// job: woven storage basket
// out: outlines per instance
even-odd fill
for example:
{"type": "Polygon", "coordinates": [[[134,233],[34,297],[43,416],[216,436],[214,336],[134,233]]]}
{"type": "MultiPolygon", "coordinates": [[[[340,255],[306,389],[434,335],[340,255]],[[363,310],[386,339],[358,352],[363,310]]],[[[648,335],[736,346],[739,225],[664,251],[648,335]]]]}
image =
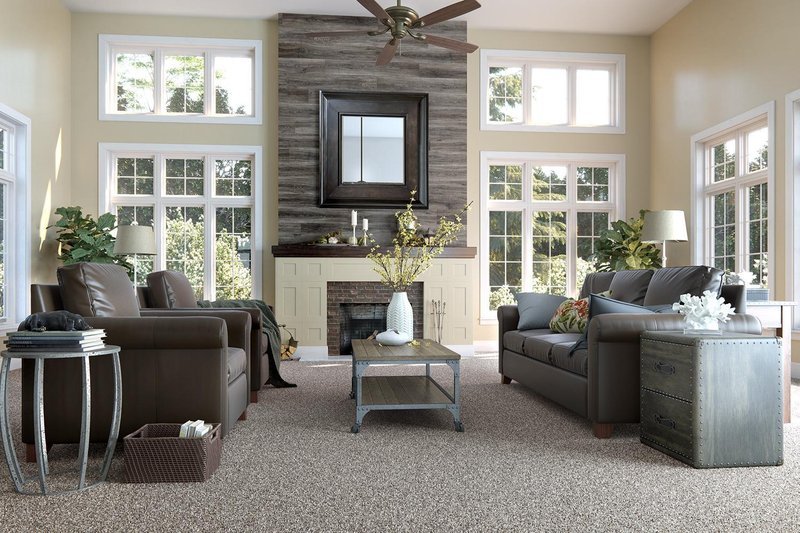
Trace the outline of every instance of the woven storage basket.
{"type": "Polygon", "coordinates": [[[222,443],[220,435],[221,427],[217,422],[207,435],[197,438],[179,438],[181,424],[146,424],[136,431],[124,437],[124,457],[127,482],[138,483],[179,482],[207,481],[220,465],[222,443]]]}

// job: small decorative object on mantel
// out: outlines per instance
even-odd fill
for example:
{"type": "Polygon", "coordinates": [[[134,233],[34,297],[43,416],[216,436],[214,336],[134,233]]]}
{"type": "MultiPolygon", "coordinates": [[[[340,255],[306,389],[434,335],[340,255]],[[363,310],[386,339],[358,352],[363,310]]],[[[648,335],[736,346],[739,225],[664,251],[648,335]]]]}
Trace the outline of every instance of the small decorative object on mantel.
{"type": "Polygon", "coordinates": [[[413,338],[413,312],[406,293],[407,288],[424,272],[428,269],[434,258],[441,254],[445,246],[456,240],[457,235],[463,228],[462,216],[470,209],[471,203],[466,205],[462,210],[451,217],[441,217],[437,228],[431,237],[422,237],[415,232],[419,225],[412,207],[416,191],[411,191],[411,198],[405,210],[396,213],[398,232],[393,239],[392,244],[386,251],[381,251],[381,245],[374,245],[367,257],[375,263],[374,270],[380,277],[382,283],[394,291],[387,312],[387,330],[395,329],[413,338]]]}
{"type": "Polygon", "coordinates": [[[442,300],[434,300],[431,301],[432,309],[433,326],[436,340],[436,342],[441,344],[443,336],[443,322],[446,311],[445,312],[446,303],[442,300]]]}
{"type": "Polygon", "coordinates": [[[700,297],[691,295],[687,293],[680,296],[680,303],[673,303],[673,310],[684,316],[686,326],[683,333],[706,334],[721,334],[718,323],[730,320],[730,315],[734,312],[730,304],[726,303],[723,297],[718,297],[708,290],[700,297]]]}

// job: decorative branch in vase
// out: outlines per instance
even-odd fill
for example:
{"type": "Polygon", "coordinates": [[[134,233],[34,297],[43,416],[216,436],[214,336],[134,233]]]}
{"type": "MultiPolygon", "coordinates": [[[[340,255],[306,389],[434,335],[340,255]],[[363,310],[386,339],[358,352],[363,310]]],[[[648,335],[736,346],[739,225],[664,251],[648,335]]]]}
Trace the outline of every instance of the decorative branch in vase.
{"type": "Polygon", "coordinates": [[[442,300],[434,300],[431,301],[432,307],[432,313],[434,331],[436,338],[436,342],[441,344],[443,336],[443,325],[444,317],[446,314],[445,308],[447,303],[442,300]]]}
{"type": "Polygon", "coordinates": [[[453,215],[440,217],[438,226],[432,234],[422,235],[418,233],[419,224],[412,207],[416,191],[412,191],[410,200],[405,209],[395,214],[398,224],[398,231],[389,247],[384,250],[381,245],[374,244],[367,257],[374,262],[374,270],[380,277],[381,283],[392,289],[393,293],[387,312],[387,330],[396,330],[407,335],[409,340],[413,339],[413,312],[406,293],[409,286],[423,273],[429,268],[433,260],[443,252],[445,246],[455,241],[464,226],[462,218],[471,207],[472,203],[465,205],[463,209],[453,215]]]}

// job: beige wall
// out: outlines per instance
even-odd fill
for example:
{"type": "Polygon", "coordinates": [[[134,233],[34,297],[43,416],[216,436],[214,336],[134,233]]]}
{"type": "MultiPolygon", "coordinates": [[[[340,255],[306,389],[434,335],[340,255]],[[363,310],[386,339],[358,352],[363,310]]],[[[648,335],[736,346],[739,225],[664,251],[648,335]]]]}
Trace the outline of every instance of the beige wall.
{"type": "Polygon", "coordinates": [[[277,240],[277,22],[260,20],[108,15],[75,13],[72,17],[72,158],[73,192],[71,202],[96,215],[98,200],[98,142],[122,142],[251,145],[263,146],[263,169],[264,213],[266,230],[263,256],[263,298],[274,302],[274,261],[269,249],[277,240]],[[264,113],[262,125],[219,125],[98,121],[98,34],[115,34],[252,39],[261,40],[264,58],[264,113]]]}
{"type": "Polygon", "coordinates": [[[44,244],[45,228],[50,222],[51,207],[69,199],[70,190],[70,14],[59,0],[4,0],[2,8],[3,27],[0,37],[0,102],[31,119],[32,147],[31,151],[32,167],[30,229],[32,281],[54,279],[55,255],[54,247],[44,244]]]}
{"type": "MultiPolygon", "coordinates": [[[[785,94],[800,88],[800,71],[797,54],[797,22],[800,18],[800,3],[796,0],[695,0],[652,36],[652,181],[649,204],[655,209],[682,209],[690,213],[690,137],[695,134],[765,103],[775,101],[775,142],[776,211],[775,232],[776,260],[774,280],[778,299],[792,299],[785,289],[787,250],[791,249],[783,229],[792,221],[785,211],[786,172],[785,165],[785,94]]],[[[689,244],[673,245],[669,251],[676,264],[690,263],[689,244]]],[[[800,343],[794,342],[793,360],[800,363],[800,343]]]]}
{"type": "MultiPolygon", "coordinates": [[[[469,41],[485,49],[497,49],[580,52],[625,54],[626,61],[626,134],[582,134],[480,131],[480,52],[472,53],[468,59],[468,196],[478,207],[480,203],[480,151],[560,152],[625,154],[626,158],[626,208],[628,217],[637,213],[639,209],[648,207],[650,192],[650,40],[646,37],[612,36],[600,35],[469,30],[469,41]]],[[[480,298],[475,298],[475,340],[496,340],[497,326],[478,326],[480,298]]],[[[480,238],[479,207],[469,213],[469,245],[478,247],[480,238]]]]}

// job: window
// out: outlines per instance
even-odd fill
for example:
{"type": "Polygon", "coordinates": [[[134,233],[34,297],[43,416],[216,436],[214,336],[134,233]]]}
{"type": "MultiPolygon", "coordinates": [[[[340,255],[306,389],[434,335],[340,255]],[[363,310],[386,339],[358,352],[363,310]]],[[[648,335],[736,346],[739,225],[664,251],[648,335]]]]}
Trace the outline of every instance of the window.
{"type": "Polygon", "coordinates": [[[14,330],[28,312],[29,247],[27,243],[29,214],[30,132],[30,119],[5,106],[0,103],[0,331],[14,330]]]}
{"type": "Polygon", "coordinates": [[[101,120],[121,120],[261,124],[261,42],[247,40],[101,35],[99,59],[99,115],[101,120]]]}
{"type": "Polygon", "coordinates": [[[260,147],[101,144],[100,184],[101,196],[100,212],[110,211],[117,215],[119,224],[153,225],[157,243],[157,256],[137,256],[131,259],[135,269],[135,280],[139,285],[150,271],[164,269],[177,270],[186,273],[198,299],[232,299],[251,298],[260,296],[261,215],[260,188],[261,178],[260,147]]]}
{"type": "Polygon", "coordinates": [[[624,70],[625,60],[624,55],[553,52],[538,52],[483,50],[481,54],[481,128],[485,130],[509,130],[524,131],[625,133],[624,106],[624,70]]]}
{"type": "MultiPolygon", "coordinates": [[[[785,243],[787,299],[800,303],[800,88],[786,95],[785,100],[786,135],[786,157],[785,164],[787,180],[786,185],[786,194],[785,243]]],[[[793,327],[795,340],[800,340],[800,305],[796,305],[793,314],[793,327]]]]}
{"type": "Polygon", "coordinates": [[[771,134],[772,108],[771,104],[692,137],[695,148],[695,181],[697,193],[693,226],[696,232],[695,261],[730,272],[750,271],[754,277],[753,284],[769,288],[772,261],[774,212],[771,134]]]}
{"type": "Polygon", "coordinates": [[[514,302],[514,295],[522,290],[576,296],[592,264],[591,259],[600,231],[624,214],[624,156],[592,154],[548,154],[505,152],[482,152],[481,157],[481,295],[481,320],[489,322],[496,319],[495,311],[499,305],[514,302]]]}

